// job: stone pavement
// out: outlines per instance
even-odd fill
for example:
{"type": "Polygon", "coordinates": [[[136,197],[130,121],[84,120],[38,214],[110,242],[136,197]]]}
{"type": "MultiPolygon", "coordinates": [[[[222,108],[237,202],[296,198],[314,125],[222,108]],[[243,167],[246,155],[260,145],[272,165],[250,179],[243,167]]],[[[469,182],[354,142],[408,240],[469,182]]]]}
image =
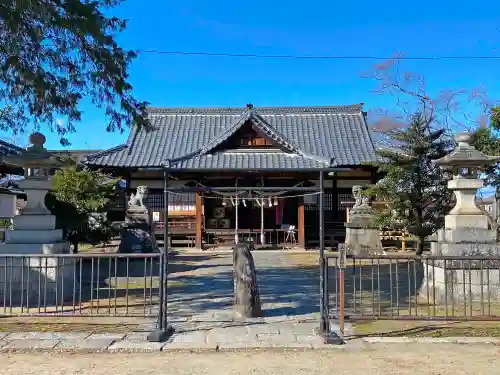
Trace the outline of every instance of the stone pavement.
{"type": "MultiPolygon", "coordinates": [[[[317,265],[300,267],[293,262],[292,255],[285,251],[254,251],[253,255],[257,271],[257,277],[263,313],[263,318],[235,319],[233,312],[233,284],[232,253],[182,253],[173,257],[169,265],[169,279],[177,282],[169,289],[168,318],[176,332],[169,347],[208,347],[229,345],[231,347],[272,347],[276,345],[304,347],[310,347],[323,344],[315,332],[319,324],[319,269],[317,265]]],[[[156,321],[152,320],[142,326],[144,331],[150,332],[155,329],[156,321]]],[[[337,332],[339,327],[335,324],[331,324],[332,332],[337,332]]],[[[352,333],[351,325],[346,325],[346,334],[352,333]]],[[[317,253],[304,254],[313,258],[318,256],[317,253]]]]}
{"type": "Polygon", "coordinates": [[[49,352],[94,353],[141,353],[167,351],[218,351],[263,349],[320,350],[328,349],[337,350],[360,351],[376,346],[378,347],[390,344],[402,345],[411,344],[423,344],[500,345],[500,338],[473,337],[437,338],[381,337],[369,337],[361,339],[348,340],[345,345],[327,345],[313,332],[314,328],[310,322],[303,324],[290,324],[274,325],[272,329],[258,325],[242,327],[219,328],[206,331],[199,330],[175,335],[166,343],[151,343],[146,340],[147,332],[124,334],[94,334],[79,332],[66,333],[50,332],[0,333],[0,353],[49,352]]]}
{"type": "MultiPolygon", "coordinates": [[[[174,256],[169,265],[169,279],[179,282],[180,286],[170,287],[168,305],[169,319],[178,331],[195,330],[201,326],[206,329],[238,324],[233,319],[233,286],[232,253],[182,253],[178,256],[174,256]]],[[[251,323],[276,322],[319,322],[319,266],[299,267],[293,263],[287,251],[256,251],[252,253],[256,264],[258,282],[264,318],[251,320],[251,323]]],[[[155,322],[152,320],[144,326],[145,331],[153,329],[155,322]]],[[[309,254],[314,257],[318,254],[309,254]]]]}
{"type": "Polygon", "coordinates": [[[228,326],[209,329],[199,328],[195,330],[187,330],[176,333],[165,343],[149,343],[146,338],[149,332],[134,332],[127,334],[95,334],[80,332],[40,332],[0,333],[0,351],[6,352],[15,351],[49,351],[53,350],[93,352],[97,351],[120,352],[148,352],[164,350],[179,350],[183,349],[200,350],[248,349],[253,348],[298,348],[309,349],[326,347],[322,339],[316,333],[317,323],[275,322],[277,323],[241,323],[237,326],[228,326]]]}

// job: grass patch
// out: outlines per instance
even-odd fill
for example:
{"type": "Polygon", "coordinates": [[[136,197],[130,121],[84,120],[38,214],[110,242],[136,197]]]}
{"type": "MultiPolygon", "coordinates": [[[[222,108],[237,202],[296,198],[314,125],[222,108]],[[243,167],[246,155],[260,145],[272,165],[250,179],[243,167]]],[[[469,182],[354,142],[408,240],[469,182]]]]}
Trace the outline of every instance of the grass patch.
{"type": "Polygon", "coordinates": [[[96,318],[74,317],[13,317],[11,318],[4,318],[0,319],[0,332],[77,332],[100,333],[128,333],[140,330],[144,322],[142,319],[132,318],[123,319],[115,318],[96,318]]]}
{"type": "MultiPolygon", "coordinates": [[[[147,277],[146,279],[143,277],[129,277],[127,281],[127,277],[120,277],[114,278],[105,279],[106,284],[113,289],[120,289],[139,290],[159,288],[160,277],[147,277]]],[[[168,287],[182,287],[185,283],[181,281],[177,280],[168,280],[168,287]]]]}
{"type": "Polygon", "coordinates": [[[399,337],[405,336],[406,337],[500,337],[500,322],[440,322],[418,321],[374,320],[376,321],[370,321],[354,323],[355,336],[359,337],[370,336],[399,337]]]}
{"type": "MultiPolygon", "coordinates": [[[[319,252],[315,251],[309,251],[301,253],[292,253],[286,254],[286,259],[292,264],[299,267],[318,266],[319,268],[319,252]]],[[[382,265],[395,264],[396,259],[358,259],[354,260],[351,258],[347,258],[346,267],[350,267],[362,265],[374,265],[372,266],[382,265]]],[[[394,257],[398,260],[402,261],[408,258],[408,255],[413,253],[392,251],[386,254],[394,257]]],[[[335,267],[335,258],[329,258],[329,267],[335,267]]],[[[338,254],[338,252],[328,252],[328,254],[338,254]]]]}

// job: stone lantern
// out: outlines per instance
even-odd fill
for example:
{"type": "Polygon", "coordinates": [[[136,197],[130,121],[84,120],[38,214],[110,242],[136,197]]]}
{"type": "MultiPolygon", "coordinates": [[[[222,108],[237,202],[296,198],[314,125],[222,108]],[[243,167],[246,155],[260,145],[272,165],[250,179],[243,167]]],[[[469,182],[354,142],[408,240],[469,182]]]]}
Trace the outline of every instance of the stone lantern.
{"type": "Polygon", "coordinates": [[[46,140],[45,136],[40,133],[33,133],[29,139],[32,146],[28,147],[25,152],[13,155],[5,156],[3,159],[6,163],[24,168],[24,175],[25,179],[19,182],[19,187],[23,189],[27,196],[27,204],[22,210],[22,214],[41,215],[50,215],[50,211],[45,206],[44,200],[47,193],[51,188],[52,184],[50,179],[52,170],[62,167],[63,163],[51,153],[46,150],[43,146],[46,140]]]}
{"type": "MultiPolygon", "coordinates": [[[[74,259],[50,257],[50,254],[58,254],[69,253],[70,247],[68,242],[64,241],[62,229],[56,229],[56,219],[45,206],[45,196],[51,188],[51,172],[56,169],[62,167],[63,163],[53,154],[44,149],[45,137],[42,133],[33,133],[30,137],[31,146],[24,151],[14,155],[10,155],[3,158],[4,162],[24,168],[24,180],[19,181],[18,185],[26,193],[27,203],[13,219],[12,230],[5,231],[5,243],[0,244],[0,252],[4,254],[25,254],[27,258],[13,258],[12,262],[21,263],[11,269],[13,274],[9,277],[11,289],[29,288],[32,296],[36,297],[38,290],[38,285],[31,285],[25,280],[21,280],[29,273],[39,273],[45,280],[43,284],[46,291],[41,291],[43,296],[38,296],[42,301],[45,297],[51,298],[57,295],[59,299],[65,294],[72,292],[75,281],[73,275],[74,259]],[[47,254],[47,257],[29,257],[29,254],[47,254]]],[[[34,282],[38,280],[38,276],[32,275],[30,279],[34,282]]],[[[6,270],[0,271],[0,278],[7,277],[1,274],[6,270]]]]}
{"type": "Polygon", "coordinates": [[[448,183],[448,188],[454,192],[456,199],[456,204],[445,217],[445,226],[437,232],[438,241],[431,244],[431,254],[438,256],[461,256],[465,260],[430,261],[428,265],[424,266],[424,280],[419,295],[430,301],[434,300],[438,303],[451,298],[462,301],[466,298],[480,298],[481,293],[485,290],[489,290],[492,298],[500,298],[500,287],[492,282],[500,276],[498,269],[487,271],[485,266],[466,257],[494,255],[500,254],[496,241],[496,231],[490,223],[490,219],[485,212],[477,207],[475,199],[478,190],[485,185],[479,176],[482,170],[498,161],[500,157],[487,156],[471,145],[473,138],[470,133],[459,133],[455,138],[457,145],[451,153],[440,159],[434,161],[435,165],[451,169],[453,177],[448,183]],[[434,295],[426,296],[427,292],[434,295]]]}
{"type": "Polygon", "coordinates": [[[488,230],[489,224],[489,220],[482,210],[477,207],[475,199],[478,190],[484,186],[483,180],[479,178],[482,169],[493,164],[500,159],[499,157],[488,156],[477,150],[471,144],[473,140],[472,135],[468,133],[460,133],[455,138],[457,146],[451,153],[438,160],[434,161],[434,164],[445,168],[451,168],[453,175],[453,179],[448,182],[448,188],[454,192],[456,199],[456,205],[445,218],[445,229],[464,228],[474,228],[488,230]]]}

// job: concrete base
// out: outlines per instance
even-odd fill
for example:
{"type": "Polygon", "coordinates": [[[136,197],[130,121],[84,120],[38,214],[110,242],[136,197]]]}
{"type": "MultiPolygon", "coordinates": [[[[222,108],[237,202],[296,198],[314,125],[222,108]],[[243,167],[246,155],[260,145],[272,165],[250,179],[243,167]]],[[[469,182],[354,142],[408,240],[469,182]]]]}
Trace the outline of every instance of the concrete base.
{"type": "Polygon", "coordinates": [[[55,243],[61,240],[63,234],[61,229],[46,229],[42,230],[11,230],[5,231],[5,242],[8,244],[48,244],[55,243]]]}
{"type": "MultiPolygon", "coordinates": [[[[423,270],[423,281],[419,293],[419,297],[422,301],[439,304],[452,303],[463,306],[463,302],[500,301],[500,261],[489,261],[469,260],[465,257],[465,260],[445,260],[424,262],[422,266],[423,270]]],[[[444,256],[476,257],[481,256],[500,256],[500,247],[496,242],[496,231],[487,229],[472,227],[463,227],[458,229],[443,229],[438,231],[438,242],[431,243],[431,255],[444,256]]]]}
{"type": "Polygon", "coordinates": [[[476,228],[480,229],[484,228],[488,228],[489,224],[488,217],[484,213],[480,212],[479,214],[460,214],[454,215],[452,214],[445,216],[445,228],[476,228]]]}
{"type": "Polygon", "coordinates": [[[458,309],[465,303],[469,304],[471,301],[479,304],[482,300],[486,305],[488,300],[500,302],[500,286],[498,282],[500,278],[500,271],[497,269],[472,269],[469,271],[468,267],[454,269],[451,263],[445,269],[443,265],[436,266],[428,265],[423,267],[424,277],[419,293],[419,298],[421,302],[440,304],[449,304],[454,303],[458,309]]]}
{"type": "Polygon", "coordinates": [[[19,306],[44,306],[59,305],[65,300],[72,299],[79,287],[77,280],[76,258],[62,258],[50,257],[51,254],[70,254],[70,244],[62,240],[62,230],[55,229],[55,218],[51,215],[19,215],[14,218],[14,230],[7,231],[5,236],[6,244],[0,244],[0,255],[6,255],[6,257],[0,258],[0,300],[5,300],[7,304],[14,307],[19,306]],[[33,256],[36,254],[44,254],[48,257],[33,256]],[[11,257],[7,255],[16,255],[11,257]]]}
{"type": "Polygon", "coordinates": [[[17,231],[32,230],[53,230],[56,225],[56,220],[55,216],[51,215],[18,215],[13,218],[13,229],[17,231]]]}
{"type": "Polygon", "coordinates": [[[364,256],[383,251],[382,243],[381,242],[378,229],[368,228],[357,228],[346,225],[346,243],[347,251],[355,256],[364,256]]]}
{"type": "Polygon", "coordinates": [[[61,305],[63,301],[73,299],[79,289],[79,284],[77,280],[78,271],[77,260],[72,258],[59,258],[49,257],[45,258],[33,257],[18,257],[14,258],[3,258],[0,262],[0,300],[5,300],[8,306],[38,306],[39,303],[42,306],[61,305]]]}
{"type": "Polygon", "coordinates": [[[20,254],[29,256],[31,254],[70,254],[70,244],[64,241],[60,241],[62,242],[39,244],[15,243],[11,244],[11,243],[0,244],[0,254],[20,254]]]}
{"type": "Polygon", "coordinates": [[[146,210],[141,208],[133,209],[128,208],[125,225],[120,234],[121,239],[118,250],[119,253],[150,253],[156,251],[156,243],[154,236],[152,225],[152,218],[151,213],[146,210]]]}
{"type": "Polygon", "coordinates": [[[459,230],[453,229],[442,229],[437,232],[437,241],[441,243],[454,244],[477,244],[479,239],[481,244],[496,244],[497,234],[495,230],[484,229],[469,227],[464,227],[459,230]]]}

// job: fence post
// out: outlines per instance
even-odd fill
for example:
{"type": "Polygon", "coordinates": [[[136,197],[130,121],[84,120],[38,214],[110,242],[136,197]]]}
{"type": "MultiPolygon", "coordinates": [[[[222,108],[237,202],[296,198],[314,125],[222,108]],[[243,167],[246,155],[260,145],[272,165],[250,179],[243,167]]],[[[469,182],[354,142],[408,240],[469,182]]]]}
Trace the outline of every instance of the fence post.
{"type": "Polygon", "coordinates": [[[345,244],[340,244],[343,246],[339,246],[339,289],[340,293],[339,300],[339,325],[340,339],[344,341],[345,333],[345,328],[344,299],[345,295],[344,280],[344,271],[346,267],[347,257],[347,253],[345,244]]]}
{"type": "Polygon", "coordinates": [[[345,343],[344,338],[344,269],[346,266],[346,249],[345,244],[339,244],[338,251],[339,249],[339,254],[338,258],[335,258],[336,262],[336,266],[339,271],[339,276],[340,308],[338,305],[339,311],[339,328],[340,334],[337,334],[331,331],[329,319],[329,310],[328,306],[329,304],[328,281],[328,257],[323,255],[321,262],[322,267],[324,267],[324,290],[322,290],[322,301],[325,311],[322,311],[322,319],[326,319],[326,322],[322,322],[322,325],[327,324],[326,330],[322,332],[325,344],[330,344],[341,345],[345,343]]]}
{"type": "Polygon", "coordinates": [[[155,331],[148,335],[147,340],[150,342],[164,342],[171,336],[174,330],[172,326],[168,324],[168,277],[168,250],[169,246],[168,217],[168,210],[169,204],[168,200],[169,196],[168,185],[169,174],[165,169],[164,174],[164,241],[160,273],[160,284],[159,288],[160,292],[160,302],[158,318],[158,325],[155,331]]]}

